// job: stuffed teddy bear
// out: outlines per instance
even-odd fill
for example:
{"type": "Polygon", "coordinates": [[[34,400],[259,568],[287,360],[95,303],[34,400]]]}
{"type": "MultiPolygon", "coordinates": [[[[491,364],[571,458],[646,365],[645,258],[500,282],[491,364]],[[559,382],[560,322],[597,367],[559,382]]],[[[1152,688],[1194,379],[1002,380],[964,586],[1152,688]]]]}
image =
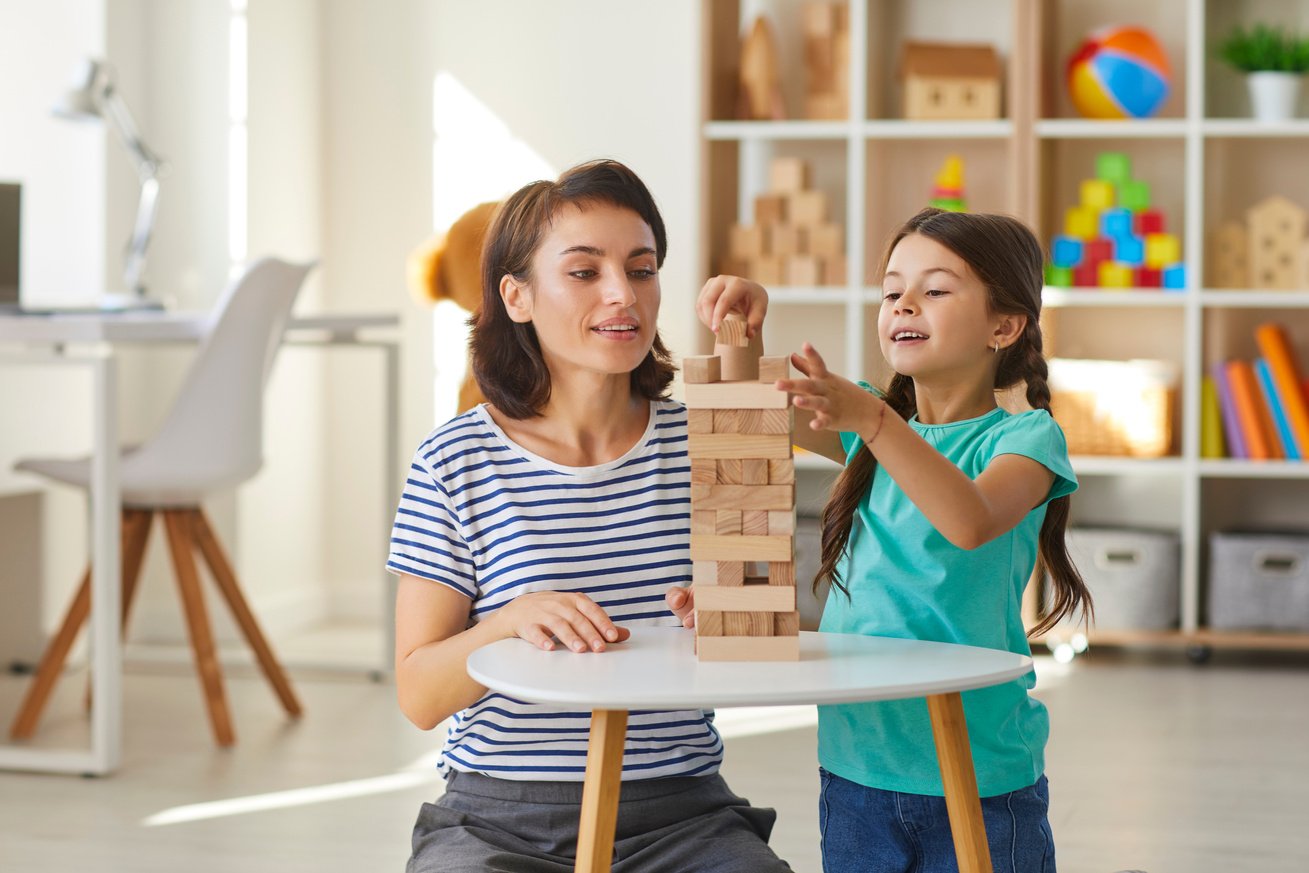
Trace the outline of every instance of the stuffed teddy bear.
{"type": "MultiPolygon", "coordinates": [[[[408,283],[411,294],[419,303],[433,303],[443,300],[449,300],[471,313],[477,310],[481,301],[481,256],[485,237],[498,202],[487,202],[474,207],[457,219],[446,232],[425,242],[412,252],[408,259],[408,283]]],[[[458,413],[463,412],[484,400],[470,369],[459,392],[458,413]]]]}

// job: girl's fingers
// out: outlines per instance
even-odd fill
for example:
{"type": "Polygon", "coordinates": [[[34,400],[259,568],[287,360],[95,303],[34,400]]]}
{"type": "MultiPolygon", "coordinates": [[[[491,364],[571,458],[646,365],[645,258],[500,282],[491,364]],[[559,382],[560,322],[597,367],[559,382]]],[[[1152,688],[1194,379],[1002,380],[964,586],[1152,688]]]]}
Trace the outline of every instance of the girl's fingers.
{"type": "Polygon", "coordinates": [[[821,356],[817,351],[809,342],[803,344],[802,351],[810,367],[810,371],[806,374],[816,379],[828,374],[825,362],[821,356]]]}
{"type": "Polygon", "coordinates": [[[790,354],[790,359],[793,366],[805,376],[811,376],[809,362],[799,352],[790,354]]]}

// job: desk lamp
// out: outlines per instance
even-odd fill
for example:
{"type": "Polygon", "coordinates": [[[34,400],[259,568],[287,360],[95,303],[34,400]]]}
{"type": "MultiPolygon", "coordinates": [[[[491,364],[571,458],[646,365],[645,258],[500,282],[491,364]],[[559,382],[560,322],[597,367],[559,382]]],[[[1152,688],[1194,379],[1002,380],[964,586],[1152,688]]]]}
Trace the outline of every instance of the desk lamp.
{"type": "Polygon", "coordinates": [[[107,121],[113,128],[135,164],[140,184],[140,194],[134,228],[126,249],[124,278],[126,299],[107,301],[104,308],[156,308],[160,305],[147,299],[142,275],[155,217],[159,177],[165,166],[164,161],[143,142],[133,118],[115,86],[111,70],[104,62],[88,58],[76,68],[72,88],[54,108],[54,115],[67,119],[89,121],[107,121]]]}

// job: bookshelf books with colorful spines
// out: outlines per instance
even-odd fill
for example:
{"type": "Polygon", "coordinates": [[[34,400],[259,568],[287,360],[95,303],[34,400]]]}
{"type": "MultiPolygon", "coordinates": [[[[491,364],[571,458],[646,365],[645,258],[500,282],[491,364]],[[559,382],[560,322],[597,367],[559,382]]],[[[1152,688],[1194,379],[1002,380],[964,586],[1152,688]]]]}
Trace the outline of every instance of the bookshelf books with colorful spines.
{"type": "MultiPolygon", "coordinates": [[[[1253,361],[1231,360],[1215,363],[1211,368],[1214,392],[1202,392],[1202,419],[1220,418],[1228,457],[1249,460],[1303,460],[1309,451],[1309,392],[1284,329],[1275,322],[1256,327],[1255,337],[1263,356],[1253,361]]],[[[1212,444],[1213,438],[1205,435],[1206,446],[1212,444]]],[[[1206,450],[1204,457],[1215,456],[1206,450]]]]}

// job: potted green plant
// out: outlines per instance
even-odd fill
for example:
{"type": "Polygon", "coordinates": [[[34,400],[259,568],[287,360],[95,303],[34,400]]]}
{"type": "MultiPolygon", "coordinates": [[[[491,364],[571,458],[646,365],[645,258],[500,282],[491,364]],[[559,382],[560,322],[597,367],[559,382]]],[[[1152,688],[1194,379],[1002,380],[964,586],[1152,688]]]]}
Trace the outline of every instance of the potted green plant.
{"type": "Polygon", "coordinates": [[[1249,29],[1237,26],[1216,46],[1219,57],[1246,75],[1255,119],[1261,121],[1282,121],[1294,116],[1302,76],[1309,68],[1309,40],[1284,31],[1279,27],[1258,24],[1249,29]]]}

